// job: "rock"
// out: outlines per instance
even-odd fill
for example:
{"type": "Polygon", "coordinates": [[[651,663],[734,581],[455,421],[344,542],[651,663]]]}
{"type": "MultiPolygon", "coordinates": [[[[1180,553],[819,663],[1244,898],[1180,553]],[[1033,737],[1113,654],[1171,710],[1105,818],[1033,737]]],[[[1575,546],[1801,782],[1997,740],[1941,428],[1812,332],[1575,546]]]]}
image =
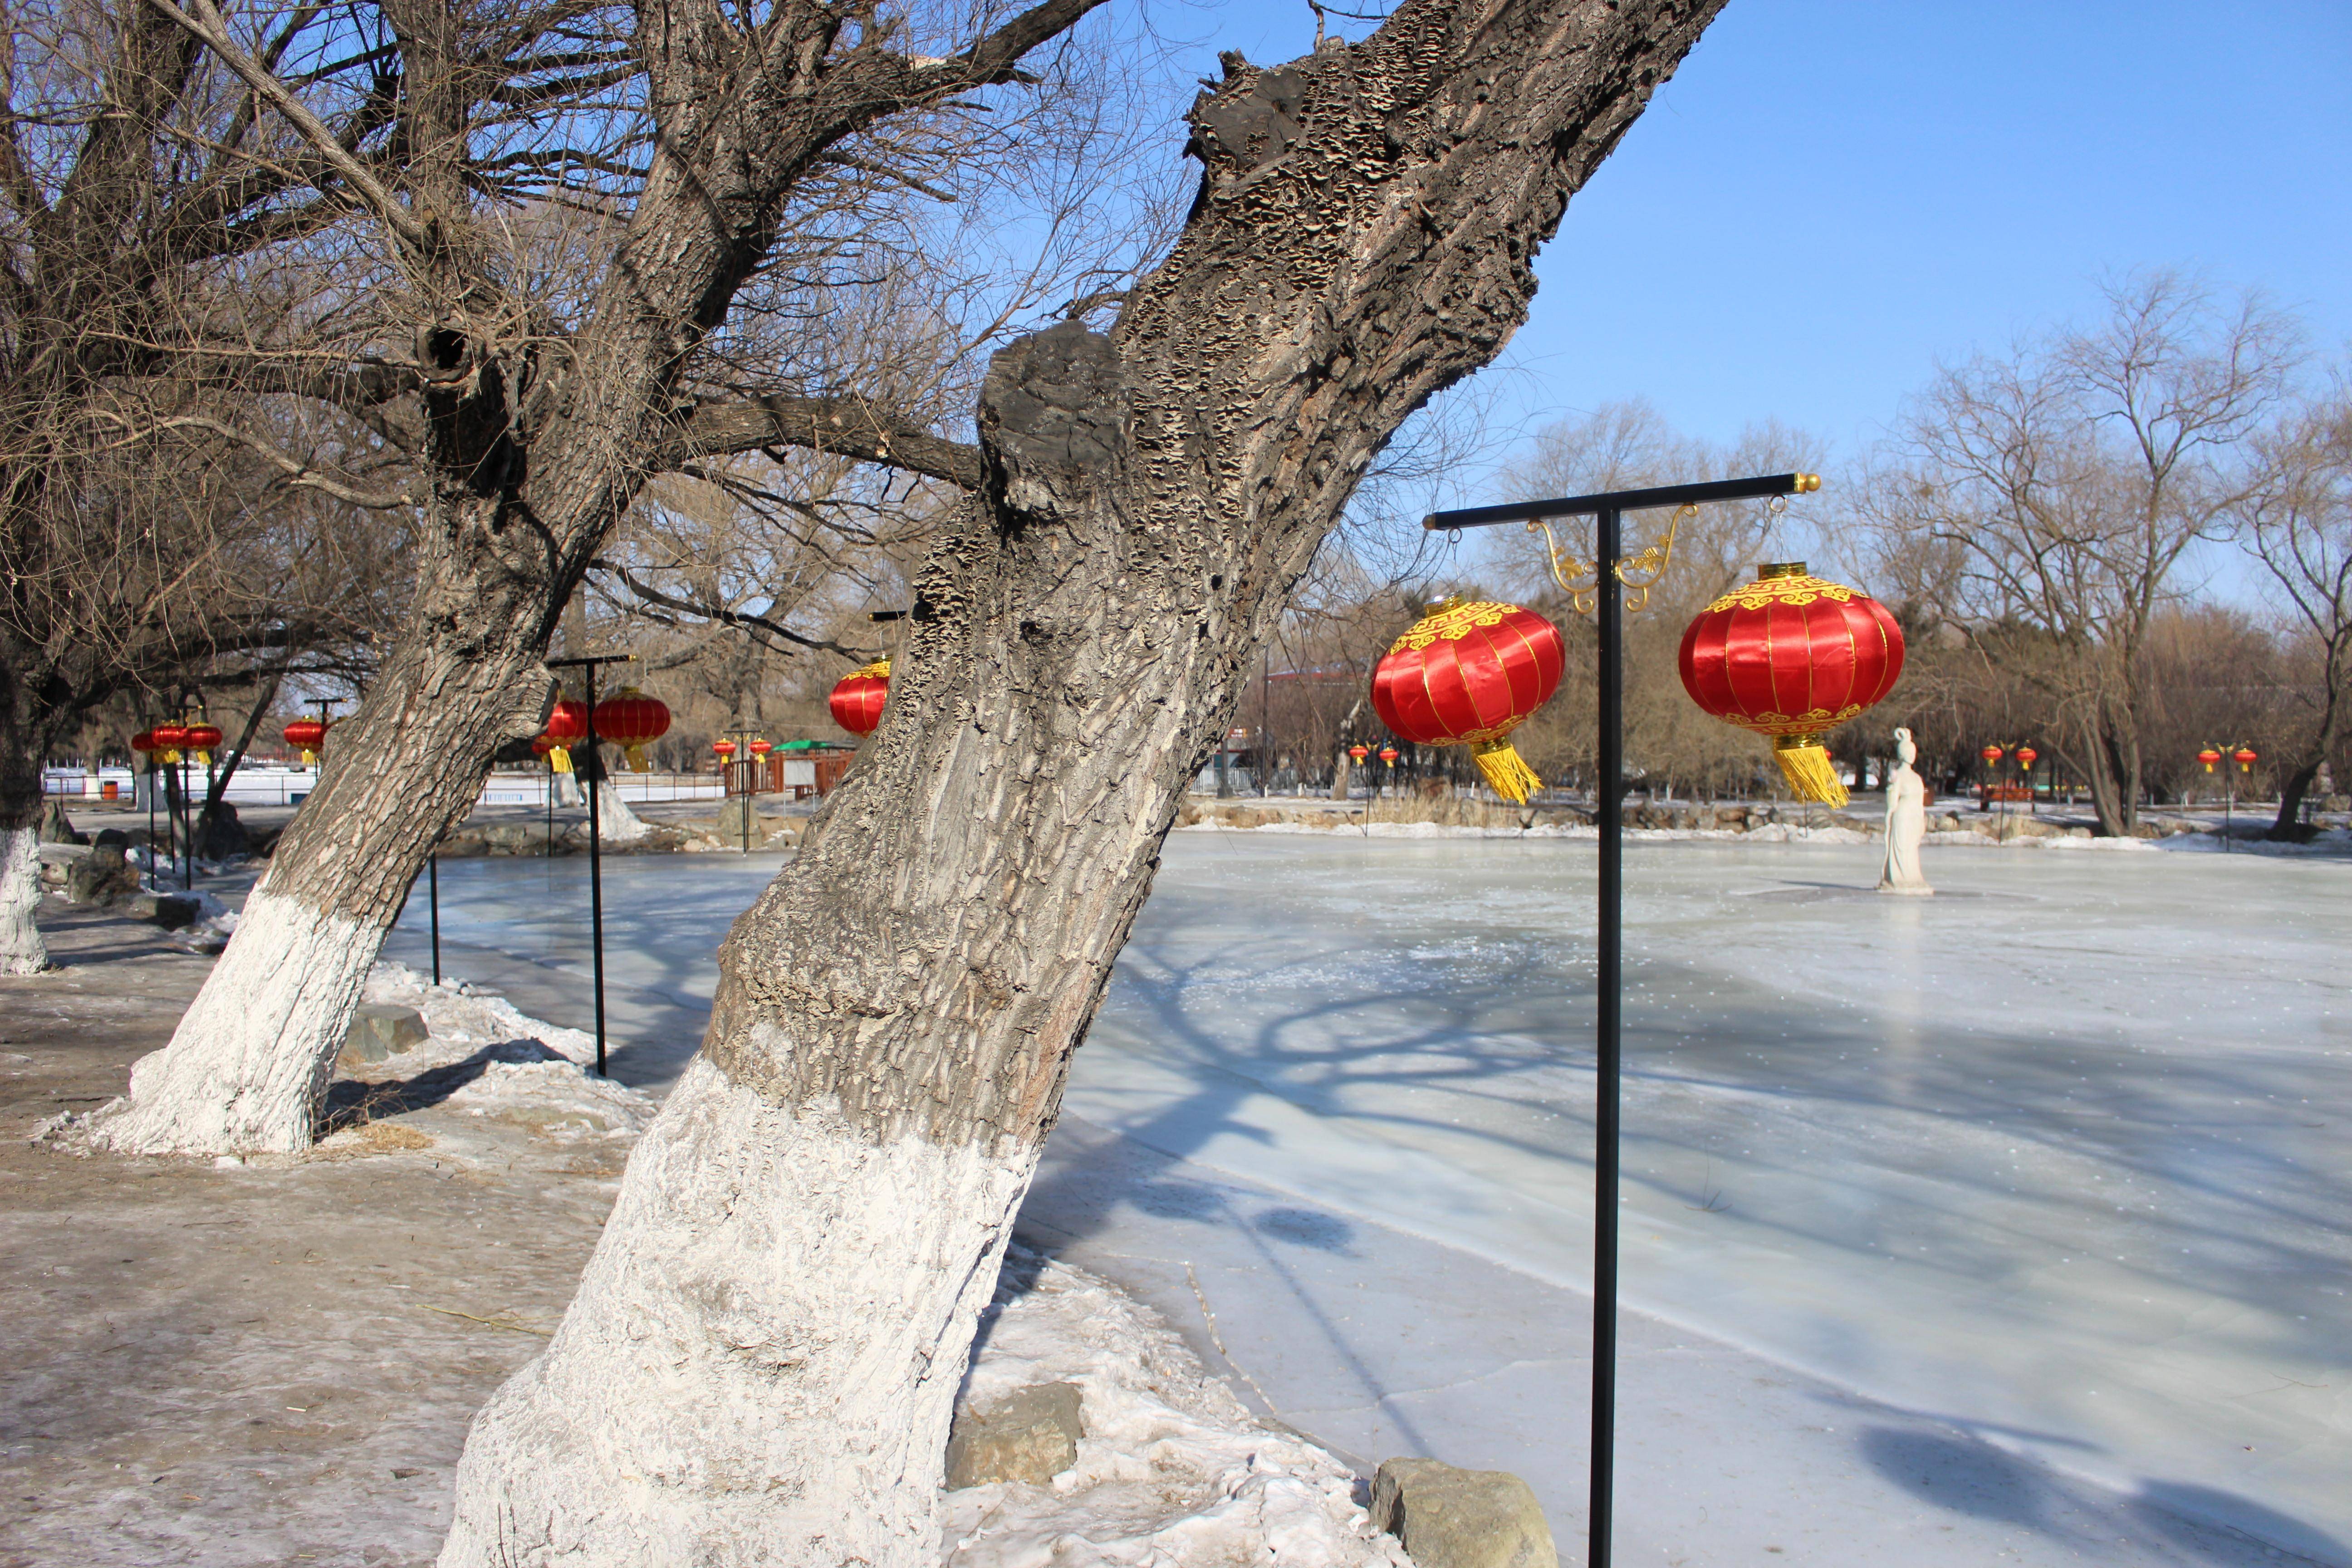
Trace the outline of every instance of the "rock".
{"type": "Polygon", "coordinates": [[[131,846],[131,840],[129,835],[120,829],[109,827],[99,830],[91,838],[91,847],[110,847],[126,850],[131,846]]]}
{"type": "Polygon", "coordinates": [[[196,849],[200,858],[219,861],[249,854],[250,848],[247,834],[238,818],[236,805],[225,800],[213,808],[209,820],[202,821],[203,836],[196,849]]]}
{"type": "Polygon", "coordinates": [[[78,904],[102,905],[133,898],[141,892],[138,869],[128,863],[121,848],[114,846],[93,846],[65,869],[65,890],[69,901],[78,904]]]}
{"type": "Polygon", "coordinates": [[[339,1064],[347,1068],[383,1061],[391,1055],[404,1053],[428,1037],[429,1032],[421,1015],[415,1008],[364,1003],[356,1012],[339,1058],[339,1064]]]}
{"type": "Polygon", "coordinates": [[[134,893],[124,903],[125,910],[134,918],[148,921],[170,930],[178,930],[194,924],[201,917],[201,908],[194,900],[169,894],[141,891],[134,893]]]}
{"type": "Polygon", "coordinates": [[[37,840],[42,845],[85,845],[89,840],[73,828],[62,802],[53,799],[46,802],[38,828],[37,840]]]}
{"type": "Polygon", "coordinates": [[[1026,1386],[978,1406],[966,1405],[956,1411],[947,1450],[947,1487],[951,1489],[1000,1481],[1023,1481],[1043,1485],[1076,1462],[1077,1440],[1084,1436],[1080,1389],[1067,1382],[1026,1386]]]}
{"type": "Polygon", "coordinates": [[[1419,1568],[1555,1568],[1559,1560],[1541,1510],[1528,1484],[1510,1472],[1466,1470],[1425,1458],[1394,1458],[1381,1464],[1373,1484],[1370,1515],[1373,1527],[1395,1535],[1419,1568]]]}

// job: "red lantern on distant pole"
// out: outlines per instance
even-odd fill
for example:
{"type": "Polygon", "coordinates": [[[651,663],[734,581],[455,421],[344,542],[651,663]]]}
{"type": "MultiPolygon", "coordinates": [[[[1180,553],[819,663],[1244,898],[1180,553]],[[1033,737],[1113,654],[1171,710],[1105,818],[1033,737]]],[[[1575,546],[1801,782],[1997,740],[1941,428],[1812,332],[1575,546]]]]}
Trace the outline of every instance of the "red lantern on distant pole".
{"type": "Polygon", "coordinates": [[[1997,744],[1989,743],[1980,750],[1979,755],[1988,767],[1998,764],[2003,754],[2003,748],[1997,744]]]}
{"type": "Polygon", "coordinates": [[[189,727],[178,721],[168,721],[154,727],[150,732],[161,761],[167,764],[177,763],[180,760],[180,749],[186,743],[189,727]]]}
{"type": "Polygon", "coordinates": [[[736,744],[731,741],[722,739],[713,743],[711,749],[719,758],[723,767],[730,765],[737,750],[736,744]]]}
{"type": "Polygon", "coordinates": [[[2258,760],[2258,755],[2252,748],[2242,746],[2233,752],[2233,760],[2239,764],[2241,773],[2250,773],[2252,765],[2258,760]]]}
{"type": "Polygon", "coordinates": [[[573,771],[569,749],[584,742],[588,732],[589,710],[584,702],[569,699],[559,699],[552,707],[542,736],[550,742],[546,753],[551,771],[563,774],[573,771]]]}
{"type": "Polygon", "coordinates": [[[1393,746],[1384,746],[1378,754],[1381,761],[1391,768],[1400,758],[1401,752],[1393,746]]]}
{"type": "Polygon", "coordinates": [[[1353,763],[1359,765],[1362,764],[1366,758],[1371,754],[1370,748],[1360,742],[1348,748],[1347,753],[1353,763]]]}
{"type": "Polygon", "coordinates": [[[302,718],[289,723],[282,732],[287,744],[300,749],[302,765],[309,767],[316,764],[318,750],[322,743],[326,730],[325,724],[317,719],[302,718]]]}
{"type": "Polygon", "coordinates": [[[201,765],[210,767],[212,761],[212,753],[220,748],[224,738],[223,731],[209,722],[200,721],[186,727],[183,748],[194,753],[194,759],[201,765]]]}
{"type": "Polygon", "coordinates": [[[631,772],[648,773],[651,765],[643,749],[667,732],[671,724],[671,713],[665,704],[633,687],[627,687],[598,703],[593,712],[594,727],[598,739],[623,746],[631,772]]]}
{"type": "MultiPolygon", "coordinates": [[[[1486,782],[1506,799],[1521,804],[1542,784],[1505,737],[1548,701],[1559,684],[1566,658],[1559,629],[1540,615],[1507,604],[1449,600],[1433,608],[1395,642],[1375,668],[1371,695],[1376,712],[1391,732],[1416,743],[1441,746],[1467,745],[1486,782]]],[[[1380,753],[1392,766],[1397,751],[1390,746],[1380,753]]]]}
{"type": "Polygon", "coordinates": [[[842,678],[829,696],[829,708],[834,721],[845,730],[862,738],[871,733],[877,726],[887,701],[891,663],[886,658],[861,668],[842,678]]]}
{"type": "Polygon", "coordinates": [[[2039,754],[2035,748],[2029,745],[2019,746],[2014,754],[2021,769],[2026,772],[2030,773],[2039,754]]]}
{"type": "Polygon", "coordinates": [[[2209,775],[2214,772],[2217,764],[2222,760],[2222,753],[2217,749],[2209,746],[2200,751],[2196,755],[2199,762],[2203,764],[2204,770],[2209,775]]]}
{"type": "Polygon", "coordinates": [[[1820,742],[1821,734],[1851,720],[1885,697],[1901,672],[1905,650],[1902,632],[1889,611],[1864,592],[1810,575],[1803,562],[1765,564],[1756,580],[1707,605],[1690,624],[1682,641],[1679,663],[1685,689],[1703,710],[1772,740],[1775,758],[1796,797],[1842,806],[1849,797],[1820,742]]]}

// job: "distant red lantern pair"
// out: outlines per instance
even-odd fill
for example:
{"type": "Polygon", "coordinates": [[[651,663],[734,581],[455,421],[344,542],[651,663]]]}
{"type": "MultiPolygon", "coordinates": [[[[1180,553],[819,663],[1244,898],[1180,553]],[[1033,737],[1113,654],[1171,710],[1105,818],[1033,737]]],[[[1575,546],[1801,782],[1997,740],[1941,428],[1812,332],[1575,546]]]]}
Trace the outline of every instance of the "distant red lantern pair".
{"type": "Polygon", "coordinates": [[[2030,773],[2040,753],[2034,748],[2029,745],[2018,747],[2014,753],[2022,770],[2030,773]]]}
{"type": "Polygon", "coordinates": [[[851,672],[834,686],[829,698],[829,710],[836,725],[863,739],[877,727],[887,701],[891,663],[886,657],[851,672]]]}
{"type": "MultiPolygon", "coordinates": [[[[1849,797],[1820,742],[1822,733],[1852,720],[1886,696],[1900,674],[1906,652],[1901,630],[1890,613],[1866,593],[1810,575],[1803,562],[1763,565],[1756,580],[1708,605],[1686,629],[1680,650],[1680,674],[1689,696],[1709,714],[1772,740],[1774,754],[1793,794],[1800,798],[1842,806],[1849,797]]],[[[1997,761],[2001,748],[1987,747],[1987,762],[1997,761]]]]}
{"type": "Polygon", "coordinates": [[[2004,753],[2003,748],[1997,744],[1989,743],[1980,750],[1979,756],[1988,766],[1997,764],[2004,753]]]}
{"type": "Polygon", "coordinates": [[[2222,753],[2217,749],[2208,747],[2200,751],[2196,755],[2199,762],[2203,764],[2205,772],[2210,774],[2222,759],[2222,753]]]}
{"type": "Polygon", "coordinates": [[[1357,764],[1360,765],[1370,753],[1370,748],[1361,743],[1358,743],[1347,748],[1347,755],[1357,764]]]}
{"type": "MultiPolygon", "coordinates": [[[[1450,600],[1437,605],[1395,641],[1374,670],[1371,695],[1376,712],[1391,732],[1420,745],[1468,746],[1484,779],[1504,798],[1522,804],[1542,783],[1505,738],[1553,695],[1565,666],[1565,647],[1558,629],[1542,616],[1509,604],[1450,600]]],[[[1391,745],[1378,754],[1391,766],[1400,753],[1391,745]]]]}

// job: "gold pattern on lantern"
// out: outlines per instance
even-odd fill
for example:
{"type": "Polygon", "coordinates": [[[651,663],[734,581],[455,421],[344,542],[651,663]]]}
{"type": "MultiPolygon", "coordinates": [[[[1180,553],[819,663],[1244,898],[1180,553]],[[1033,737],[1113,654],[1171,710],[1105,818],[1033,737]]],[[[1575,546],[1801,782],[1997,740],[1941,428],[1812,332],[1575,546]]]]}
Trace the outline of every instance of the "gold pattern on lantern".
{"type": "Polygon", "coordinates": [[[1488,602],[1460,603],[1450,600],[1421,620],[1391,644],[1389,653],[1424,649],[1438,641],[1458,641],[1473,630],[1499,625],[1507,616],[1517,613],[1517,605],[1488,602]]]}

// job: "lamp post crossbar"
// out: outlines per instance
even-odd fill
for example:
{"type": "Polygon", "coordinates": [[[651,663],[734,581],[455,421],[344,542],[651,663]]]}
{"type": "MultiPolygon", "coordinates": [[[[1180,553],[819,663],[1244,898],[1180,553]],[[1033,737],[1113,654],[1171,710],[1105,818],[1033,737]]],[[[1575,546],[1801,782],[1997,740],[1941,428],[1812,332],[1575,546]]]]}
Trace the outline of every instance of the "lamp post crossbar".
{"type": "Polygon", "coordinates": [[[1599,837],[1596,1005],[1595,1194],[1590,1474],[1587,1568],[1608,1568],[1612,1554],[1619,1237],[1622,989],[1623,617],[1626,611],[1622,520],[1626,511],[1801,494],[1820,488],[1819,477],[1793,473],[1653,488],[1436,512],[1423,518],[1423,529],[1435,532],[1580,516],[1595,518],[1594,584],[1589,600],[1580,590],[1573,596],[1578,609],[1592,615],[1598,639],[1598,783],[1595,816],[1599,837]]]}
{"type": "Polygon", "coordinates": [[[1423,517],[1423,529],[1435,531],[1524,522],[1560,517],[1585,516],[1720,501],[1769,498],[1801,493],[1818,487],[1817,476],[1792,474],[1622,490],[1575,497],[1440,511],[1423,517]]]}

